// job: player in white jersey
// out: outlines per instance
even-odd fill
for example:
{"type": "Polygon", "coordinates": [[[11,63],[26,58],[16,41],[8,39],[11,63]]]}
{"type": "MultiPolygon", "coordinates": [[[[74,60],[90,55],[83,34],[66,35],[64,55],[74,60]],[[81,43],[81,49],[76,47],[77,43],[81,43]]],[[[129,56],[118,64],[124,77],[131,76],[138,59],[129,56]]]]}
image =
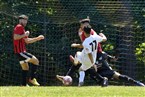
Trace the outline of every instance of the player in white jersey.
{"type": "Polygon", "coordinates": [[[86,71],[88,69],[92,67],[95,63],[97,54],[96,55],[97,51],[97,49],[96,51],[98,44],[98,42],[104,41],[108,40],[107,39],[104,34],[101,33],[101,36],[97,35],[98,34],[92,35],[90,35],[91,27],[90,25],[86,25],[88,26],[84,27],[84,32],[86,33],[84,33],[87,38],[86,38],[82,44],[83,48],[82,52],[77,52],[75,56],[74,63],[75,64],[77,65],[78,63],[82,63],[81,68],[80,66],[80,70],[86,71]]]}
{"type": "MultiPolygon", "coordinates": [[[[79,68],[80,71],[85,71],[89,69],[93,66],[94,66],[96,60],[97,50],[96,51],[98,44],[98,42],[105,41],[107,40],[106,36],[102,33],[98,35],[97,34],[93,35],[90,34],[91,30],[91,26],[90,25],[86,25],[88,26],[85,26],[83,30],[84,30],[84,35],[85,33],[86,38],[83,42],[82,44],[83,50],[81,52],[77,52],[74,59],[74,65],[78,66],[80,63],[82,64],[79,68]]],[[[106,78],[100,77],[100,78],[102,81],[102,86],[107,86],[108,84],[108,80],[106,78]]],[[[75,70],[73,67],[71,70],[71,73],[75,71],[75,70]]],[[[58,79],[62,77],[62,76],[57,75],[57,77],[58,79]]],[[[97,74],[97,69],[96,71],[96,76],[97,74]]]]}

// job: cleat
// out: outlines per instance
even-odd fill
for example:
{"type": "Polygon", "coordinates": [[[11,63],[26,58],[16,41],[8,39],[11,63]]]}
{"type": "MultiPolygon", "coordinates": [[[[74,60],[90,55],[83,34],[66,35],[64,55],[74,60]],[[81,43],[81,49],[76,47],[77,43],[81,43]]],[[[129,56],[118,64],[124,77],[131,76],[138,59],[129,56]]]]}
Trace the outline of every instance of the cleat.
{"type": "Polygon", "coordinates": [[[84,82],[79,82],[78,87],[79,85],[79,87],[84,85],[84,82]]]}
{"type": "Polygon", "coordinates": [[[141,86],[145,87],[145,86],[142,82],[138,81],[136,83],[137,86],[141,86]]]}
{"type": "Polygon", "coordinates": [[[71,54],[69,57],[71,62],[74,63],[74,58],[71,54]]]}
{"type": "Polygon", "coordinates": [[[40,86],[40,85],[34,77],[32,80],[30,78],[29,81],[30,83],[36,86],[40,86]]]}
{"type": "Polygon", "coordinates": [[[108,78],[104,77],[104,79],[102,83],[102,87],[107,87],[108,85],[108,78]]]}

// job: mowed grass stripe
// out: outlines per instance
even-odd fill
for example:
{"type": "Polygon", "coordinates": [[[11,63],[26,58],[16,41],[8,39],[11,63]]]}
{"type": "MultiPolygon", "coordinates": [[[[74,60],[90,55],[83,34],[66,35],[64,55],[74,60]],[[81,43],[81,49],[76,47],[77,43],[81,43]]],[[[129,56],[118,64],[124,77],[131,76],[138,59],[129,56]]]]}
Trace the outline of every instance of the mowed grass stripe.
{"type": "Polygon", "coordinates": [[[145,87],[138,87],[128,86],[130,87],[124,86],[113,86],[103,87],[103,88],[99,86],[88,86],[78,87],[74,87],[68,86],[70,87],[61,86],[57,86],[35,87],[24,87],[6,86],[2,86],[1,88],[0,97],[145,97],[145,87]]]}

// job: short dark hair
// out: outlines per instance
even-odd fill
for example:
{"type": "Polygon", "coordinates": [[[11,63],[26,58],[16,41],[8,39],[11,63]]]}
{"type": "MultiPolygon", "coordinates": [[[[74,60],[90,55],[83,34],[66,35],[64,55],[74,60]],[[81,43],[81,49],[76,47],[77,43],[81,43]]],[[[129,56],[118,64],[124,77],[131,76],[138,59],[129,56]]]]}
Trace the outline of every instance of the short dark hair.
{"type": "Polygon", "coordinates": [[[91,30],[91,26],[89,25],[85,26],[84,26],[83,30],[86,34],[90,34],[91,30]]]}
{"type": "Polygon", "coordinates": [[[23,14],[24,15],[21,15],[17,18],[20,19],[24,19],[28,20],[28,16],[27,16],[23,14]]]}

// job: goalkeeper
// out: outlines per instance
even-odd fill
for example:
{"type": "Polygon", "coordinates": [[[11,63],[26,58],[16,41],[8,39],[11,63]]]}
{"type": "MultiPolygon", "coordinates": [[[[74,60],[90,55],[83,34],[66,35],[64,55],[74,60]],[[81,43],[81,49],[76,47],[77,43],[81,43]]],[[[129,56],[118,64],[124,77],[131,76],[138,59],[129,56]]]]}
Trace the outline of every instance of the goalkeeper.
{"type": "MultiPolygon", "coordinates": [[[[96,62],[97,72],[104,77],[107,77],[109,79],[113,79],[111,78],[119,80],[126,82],[128,82],[135,85],[140,86],[145,86],[144,84],[139,81],[137,81],[130,77],[126,75],[123,75],[119,73],[116,71],[112,70],[111,66],[109,66],[108,61],[113,60],[111,61],[115,61],[118,59],[113,56],[111,56],[104,52],[102,52],[101,58],[96,62]]],[[[94,75],[94,80],[96,78],[94,75]]]]}

